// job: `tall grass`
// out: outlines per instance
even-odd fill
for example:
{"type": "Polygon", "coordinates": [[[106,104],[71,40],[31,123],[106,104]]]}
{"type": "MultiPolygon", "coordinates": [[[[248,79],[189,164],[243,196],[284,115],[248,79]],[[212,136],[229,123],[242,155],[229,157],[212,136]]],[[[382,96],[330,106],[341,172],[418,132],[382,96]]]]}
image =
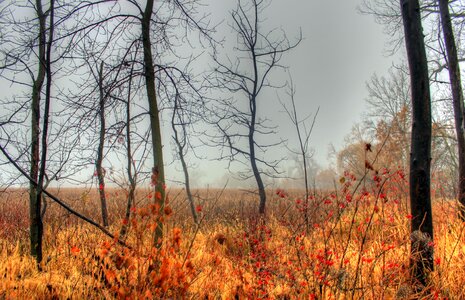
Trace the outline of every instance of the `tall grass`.
{"type": "MultiPolygon", "coordinates": [[[[200,225],[194,225],[182,190],[169,190],[169,203],[162,213],[152,204],[148,190],[138,189],[136,205],[129,220],[123,220],[126,194],[124,190],[108,189],[111,231],[117,233],[123,221],[131,225],[126,242],[132,248],[125,248],[110,240],[90,226],[64,212],[57,206],[49,204],[45,220],[45,237],[43,271],[37,271],[34,261],[29,257],[27,193],[22,190],[9,190],[0,197],[0,299],[162,299],[390,299],[394,298],[465,299],[465,241],[463,223],[457,219],[454,202],[437,198],[434,203],[435,241],[423,241],[435,250],[435,271],[431,274],[430,285],[421,295],[415,295],[409,279],[410,232],[405,177],[401,170],[371,172],[368,177],[361,181],[347,171],[335,191],[315,191],[306,202],[301,197],[302,191],[270,190],[266,218],[259,217],[255,212],[258,201],[256,195],[236,190],[197,190],[200,225]],[[165,223],[165,239],[163,247],[157,250],[151,246],[152,233],[161,217],[165,223]]],[[[98,220],[99,216],[97,191],[88,192],[78,189],[65,189],[56,192],[77,210],[98,220]]]]}

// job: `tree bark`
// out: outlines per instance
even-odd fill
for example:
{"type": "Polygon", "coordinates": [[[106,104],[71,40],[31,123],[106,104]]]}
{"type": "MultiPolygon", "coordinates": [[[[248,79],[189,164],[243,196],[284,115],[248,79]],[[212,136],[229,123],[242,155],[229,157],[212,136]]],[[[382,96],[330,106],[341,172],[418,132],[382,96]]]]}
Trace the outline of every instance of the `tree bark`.
{"type": "MultiPolygon", "coordinates": [[[[250,109],[251,119],[249,127],[249,145],[251,168],[257,184],[259,195],[259,213],[264,216],[266,209],[266,194],[264,184],[262,179],[260,170],[258,169],[255,151],[255,138],[254,138],[256,122],[257,112],[257,101],[259,85],[259,77],[256,51],[255,47],[257,39],[257,34],[255,33],[254,37],[254,41],[251,45],[251,49],[250,50],[252,58],[254,73],[253,89],[251,94],[249,97],[249,103],[250,109]]],[[[258,20],[258,8],[256,4],[254,5],[255,13],[255,20],[258,20]]],[[[255,25],[255,30],[258,30],[258,25],[255,25]]]]}
{"type": "Polygon", "coordinates": [[[157,99],[155,85],[155,74],[152,53],[152,45],[150,37],[150,27],[152,14],[153,12],[154,0],[148,0],[142,18],[142,35],[144,62],[144,75],[146,83],[146,89],[149,108],[151,132],[152,139],[153,157],[152,182],[155,187],[155,195],[154,200],[159,209],[160,213],[156,228],[154,234],[153,242],[155,246],[160,247],[163,239],[163,220],[162,215],[164,210],[165,200],[165,184],[163,158],[162,147],[161,132],[157,99]]]}
{"type": "MultiPolygon", "coordinates": [[[[46,16],[43,12],[41,0],[36,0],[36,11],[39,23],[38,44],[38,55],[39,63],[37,76],[33,83],[31,110],[31,156],[30,177],[36,182],[38,182],[40,155],[39,149],[40,147],[40,105],[42,88],[45,80],[46,70],[46,22],[46,16]]],[[[42,259],[42,242],[43,228],[40,210],[40,197],[38,197],[38,188],[30,182],[29,212],[30,222],[30,234],[31,254],[39,264],[42,259]]]]}
{"type": "Polygon", "coordinates": [[[447,63],[451,86],[455,123],[456,132],[457,138],[459,174],[458,175],[458,198],[460,207],[459,210],[459,215],[463,221],[465,218],[465,134],[463,94],[461,82],[460,69],[455,40],[449,11],[448,0],[439,0],[439,8],[447,56],[447,63]]]}
{"type": "Polygon", "coordinates": [[[99,143],[97,151],[96,169],[98,180],[98,185],[100,202],[101,206],[102,220],[104,226],[107,227],[108,225],[108,214],[106,198],[105,193],[105,172],[102,165],[103,163],[104,147],[106,127],[105,116],[105,92],[103,86],[103,62],[102,60],[98,73],[99,103],[100,132],[99,135],[99,143]]]}
{"type": "MultiPolygon", "coordinates": [[[[255,152],[254,129],[251,127],[249,130],[249,141],[250,157],[250,161],[253,174],[257,184],[259,195],[259,213],[263,215],[265,214],[266,208],[266,194],[264,185],[263,181],[261,177],[261,174],[258,168],[256,160],[255,152]]],[[[252,118],[255,119],[255,117],[252,118]]]]}
{"type": "Polygon", "coordinates": [[[411,241],[411,264],[414,280],[422,286],[426,286],[429,272],[433,270],[433,224],[431,204],[430,181],[431,147],[431,107],[427,61],[424,40],[422,31],[420,9],[418,0],[400,0],[405,36],[406,47],[410,72],[412,104],[412,123],[410,169],[410,200],[412,220],[411,225],[412,236],[411,241]]]}

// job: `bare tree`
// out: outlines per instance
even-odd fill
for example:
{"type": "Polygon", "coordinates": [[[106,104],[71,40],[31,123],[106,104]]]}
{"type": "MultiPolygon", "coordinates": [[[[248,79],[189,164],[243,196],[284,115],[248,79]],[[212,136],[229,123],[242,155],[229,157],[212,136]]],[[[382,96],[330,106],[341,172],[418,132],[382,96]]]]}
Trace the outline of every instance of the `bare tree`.
{"type": "MultiPolygon", "coordinates": [[[[436,110],[448,115],[453,110],[454,117],[451,113],[449,119],[455,119],[455,137],[438,133],[442,137],[434,139],[434,127],[433,131],[433,157],[432,172],[435,166],[445,167],[435,162],[435,155],[434,151],[435,141],[440,142],[435,146],[443,146],[444,154],[451,158],[448,162],[449,166],[448,170],[450,177],[442,182],[447,183],[452,180],[456,182],[457,187],[448,188],[451,190],[458,189],[454,197],[458,197],[460,203],[465,203],[465,184],[461,179],[465,173],[465,169],[459,161],[465,160],[465,154],[462,146],[465,142],[463,136],[463,108],[463,92],[459,92],[459,87],[461,90],[459,63],[465,61],[463,43],[463,31],[465,19],[463,12],[464,7],[461,1],[450,1],[427,0],[420,1],[419,8],[423,22],[427,56],[429,65],[430,79],[432,90],[433,120],[444,125],[444,121],[440,121],[441,117],[433,114],[436,110]],[[443,90],[450,84],[452,93],[443,90]],[[458,151],[450,147],[458,143],[458,151]],[[447,68],[449,75],[444,76],[447,68]],[[448,101],[453,102],[449,107],[448,101]],[[458,176],[456,180],[451,178],[458,176]]],[[[384,25],[389,34],[393,37],[393,42],[399,47],[402,43],[403,33],[400,24],[401,16],[399,7],[395,0],[374,0],[372,1],[364,1],[360,10],[364,13],[372,14],[379,23],[384,25]]],[[[443,128],[439,130],[444,134],[447,130],[443,128]]],[[[463,209],[458,214],[463,215],[463,209]]]]}
{"type": "Polygon", "coordinates": [[[446,59],[450,78],[453,104],[455,121],[455,126],[457,139],[458,155],[458,198],[460,206],[460,215],[463,220],[465,220],[465,133],[464,102],[460,72],[459,62],[452,24],[449,9],[449,0],[438,0],[442,26],[447,55],[446,59]]]}
{"type": "MultiPolygon", "coordinates": [[[[126,119],[126,147],[127,169],[127,175],[129,183],[129,187],[127,199],[126,209],[124,217],[123,224],[120,230],[120,237],[124,240],[126,236],[128,231],[129,221],[131,214],[131,208],[133,207],[135,199],[135,192],[137,185],[137,170],[134,159],[133,144],[132,134],[131,127],[133,121],[131,112],[132,96],[132,90],[134,68],[134,64],[132,64],[129,73],[129,80],[127,86],[128,86],[126,91],[127,97],[125,105],[126,119]]],[[[137,48],[134,55],[137,58],[137,48]]]]}
{"type": "Polygon", "coordinates": [[[410,170],[410,201],[412,220],[411,229],[412,233],[411,254],[411,265],[414,277],[424,288],[427,284],[428,273],[433,270],[433,248],[430,243],[433,239],[433,221],[431,203],[430,180],[431,145],[431,101],[426,53],[421,22],[420,9],[418,0],[400,0],[404,29],[405,41],[409,65],[412,97],[412,124],[410,170]]]}
{"type": "MultiPolygon", "coordinates": [[[[431,79],[441,84],[445,82],[437,78],[439,74],[447,68],[447,63],[443,63],[443,55],[442,42],[440,30],[440,13],[438,5],[438,0],[422,0],[420,4],[421,17],[425,27],[424,33],[430,73],[431,79]]],[[[388,47],[389,54],[394,54],[402,47],[404,40],[404,34],[402,28],[402,15],[396,0],[364,0],[358,10],[364,14],[368,14],[374,16],[376,21],[384,26],[384,30],[390,37],[388,43],[388,47]]],[[[450,1],[451,12],[449,15],[453,20],[453,24],[460,40],[463,35],[463,31],[465,19],[463,12],[463,7],[460,1],[450,1]]],[[[463,48],[458,50],[458,61],[461,62],[465,61],[463,48]]],[[[456,45],[461,45],[461,42],[456,45]]]]}
{"type": "Polygon", "coordinates": [[[187,198],[189,202],[189,205],[194,222],[198,225],[198,218],[195,204],[191,189],[190,179],[188,166],[186,160],[186,152],[189,146],[188,141],[187,126],[189,125],[182,110],[182,105],[179,93],[176,93],[174,100],[174,104],[172,117],[171,121],[172,129],[174,134],[173,139],[176,145],[177,149],[177,156],[180,160],[184,176],[184,183],[186,191],[187,198]]]}
{"type": "MultiPolygon", "coordinates": [[[[2,58],[0,76],[5,79],[3,70],[8,68],[10,72],[9,82],[30,88],[33,92],[32,98],[31,131],[32,136],[30,158],[25,158],[29,153],[27,140],[20,134],[26,134],[13,128],[9,133],[3,126],[1,131],[8,137],[0,139],[19,145],[15,156],[23,165],[30,159],[31,178],[28,178],[31,184],[31,223],[40,227],[31,227],[31,242],[34,255],[41,259],[41,250],[35,250],[41,243],[40,202],[41,190],[50,180],[59,178],[58,173],[47,175],[48,167],[46,161],[51,134],[48,130],[54,131],[55,137],[65,130],[61,128],[47,128],[51,95],[66,95],[67,86],[61,90],[59,85],[51,82],[52,76],[71,75],[68,84],[74,84],[81,79],[76,73],[84,69],[85,63],[76,58],[74,50],[87,36],[101,42],[103,31],[106,44],[118,44],[121,52],[130,52],[134,45],[142,45],[142,56],[136,57],[130,62],[123,61],[108,63],[115,66],[134,65],[136,70],[129,75],[145,79],[145,84],[139,84],[145,88],[146,107],[151,123],[151,142],[153,154],[152,181],[155,186],[155,197],[160,213],[163,214],[165,181],[164,177],[160,114],[162,101],[157,100],[156,79],[156,61],[160,62],[171,55],[169,63],[178,62],[183,59],[174,52],[176,42],[189,40],[188,33],[180,37],[179,28],[185,29],[186,33],[196,30],[203,36],[209,36],[208,24],[203,18],[195,19],[197,1],[184,2],[178,1],[162,1],[154,8],[154,1],[148,1],[144,7],[137,1],[130,0],[124,3],[99,0],[95,1],[76,2],[75,7],[65,1],[50,1],[51,5],[47,10],[40,0],[34,3],[26,1],[15,3],[16,7],[27,7],[36,13],[36,18],[17,23],[24,33],[18,30],[14,32],[16,40],[7,38],[8,43],[3,43],[1,48],[2,58]],[[53,73],[47,64],[65,62],[53,73]],[[105,8],[105,14],[97,13],[94,9],[98,4],[105,8]],[[59,19],[53,23],[55,2],[59,19]],[[13,130],[18,132],[15,140],[8,135],[13,130]],[[129,5],[129,14],[120,12],[129,5]],[[52,52],[52,43],[56,50],[61,43],[60,51],[52,52]],[[32,84],[23,79],[28,76],[32,78],[32,84]],[[56,36],[51,34],[58,23],[56,36]],[[45,96],[45,101],[40,101],[45,96]]],[[[94,114],[87,119],[76,121],[80,129],[75,131],[76,139],[84,143],[94,133],[89,119],[95,117],[95,102],[89,107],[82,106],[83,110],[93,110],[94,114]]],[[[161,245],[163,229],[161,216],[154,235],[154,244],[161,245]]],[[[59,108],[68,117],[77,112],[66,105],[77,99],[60,102],[59,108]]],[[[106,99],[111,89],[100,83],[100,100],[106,99]]],[[[20,114],[27,121],[27,106],[20,106],[20,114]]],[[[100,143],[98,159],[100,168],[104,152],[100,143]]],[[[119,129],[124,137],[123,126],[119,123],[106,131],[119,129]]],[[[0,35],[9,34],[2,19],[2,25],[0,35]]],[[[58,167],[63,170],[62,165],[70,161],[63,153],[63,164],[58,167]]],[[[100,133],[101,141],[105,136],[104,126],[101,127],[100,133]]],[[[102,126],[107,122],[103,113],[100,117],[102,126]]],[[[98,172],[100,183],[104,186],[102,172],[98,172]]],[[[130,122],[144,114],[144,112],[132,118],[128,112],[130,122]]],[[[94,52],[92,57],[100,59],[98,52],[94,52]]],[[[84,149],[82,157],[92,150],[84,149]]],[[[79,144],[77,148],[81,150],[86,147],[79,144]]],[[[18,115],[12,107],[12,116],[18,115]]],[[[139,139],[148,139],[142,133],[139,139]]],[[[14,16],[14,13],[7,12],[6,16],[14,16]]],[[[126,100],[127,105],[136,101],[126,100]]],[[[98,78],[102,84],[102,73],[98,78]]],[[[55,139],[60,145],[63,140],[55,139]]],[[[103,220],[108,219],[103,212],[103,220]]],[[[139,95],[144,94],[137,88],[139,95]]],[[[122,58],[116,54],[113,58],[122,58]]],[[[127,147],[130,154],[132,147],[127,147]]],[[[123,82],[116,79],[115,83],[123,82]]]]}
{"type": "MultiPolygon", "coordinates": [[[[363,14],[373,15],[378,23],[383,25],[386,33],[390,38],[388,45],[389,46],[388,50],[390,54],[394,54],[396,52],[403,46],[404,36],[401,10],[399,8],[397,0],[363,0],[358,9],[363,14]]],[[[421,18],[424,20],[433,17],[437,14],[437,5],[436,0],[423,0],[420,4],[421,18]]],[[[429,28],[429,30],[423,33],[426,35],[425,40],[429,45],[437,42],[437,36],[434,31],[434,28],[429,28]]],[[[435,52],[435,47],[431,47],[429,50],[435,52]]]]}
{"type": "Polygon", "coordinates": [[[104,86],[104,61],[101,61],[98,71],[98,74],[96,79],[97,81],[99,93],[99,98],[98,100],[99,104],[98,111],[100,122],[99,139],[99,143],[97,151],[96,168],[97,175],[98,179],[99,189],[99,193],[101,206],[102,218],[103,225],[106,227],[108,226],[108,214],[107,203],[105,193],[105,171],[102,165],[103,161],[105,136],[106,130],[105,111],[106,99],[107,99],[104,86]]]}
{"type": "MultiPolygon", "coordinates": [[[[40,144],[40,101],[42,90],[46,75],[48,80],[50,72],[50,62],[47,58],[47,42],[46,23],[47,17],[44,13],[41,0],[36,0],[36,10],[39,22],[39,37],[38,41],[39,53],[39,63],[38,72],[33,84],[32,99],[31,130],[31,165],[30,174],[32,179],[38,183],[37,187],[30,183],[30,198],[29,202],[30,216],[30,231],[31,255],[36,258],[38,265],[42,260],[42,249],[43,227],[41,216],[41,186],[43,183],[43,176],[39,180],[40,144]]],[[[53,21],[53,2],[52,0],[50,17],[53,21]]],[[[46,149],[46,133],[44,133],[44,142],[43,149],[46,149]]],[[[50,97],[46,100],[49,108],[50,97]]],[[[50,22],[51,30],[53,27],[50,22]]],[[[41,168],[42,172],[46,171],[41,168]]],[[[51,42],[52,37],[49,37],[51,42]]],[[[46,84],[51,86],[51,83],[46,84]]],[[[44,125],[46,124],[44,119],[44,125]]]]}
{"type": "Polygon", "coordinates": [[[368,107],[368,111],[366,123],[375,131],[375,136],[379,143],[385,141],[384,150],[380,154],[378,161],[384,164],[383,167],[391,168],[399,166],[406,170],[408,166],[410,147],[411,110],[410,85],[408,75],[407,66],[403,66],[396,68],[391,68],[386,76],[373,75],[367,83],[368,96],[366,100],[368,107]]]}
{"type": "MultiPolygon", "coordinates": [[[[80,76],[79,80],[73,88],[78,91],[67,91],[68,97],[63,101],[64,107],[63,115],[69,116],[68,120],[78,131],[87,133],[86,141],[88,150],[82,153],[85,163],[95,169],[94,176],[97,180],[97,188],[99,196],[102,223],[106,228],[109,224],[109,219],[106,195],[106,180],[107,170],[104,166],[104,161],[107,155],[115,150],[121,142],[125,123],[117,119],[116,113],[126,101],[115,96],[132,76],[123,72],[127,67],[127,59],[132,48],[122,50],[117,46],[111,46],[113,39],[105,39],[101,36],[91,37],[84,35],[79,43],[73,48],[73,61],[79,66],[75,69],[82,69],[85,75],[80,76]],[[96,153],[90,153],[93,149],[96,153]]],[[[113,30],[113,38],[118,37],[124,31],[120,30],[113,30]]],[[[103,28],[106,24],[100,24],[103,28]]]]}
{"type": "Polygon", "coordinates": [[[309,164],[308,160],[312,158],[313,154],[309,146],[310,137],[314,127],[319,108],[316,111],[308,127],[306,121],[310,118],[311,114],[304,118],[298,116],[295,100],[295,88],[291,76],[289,89],[287,93],[290,99],[290,109],[285,104],[281,102],[282,105],[293,125],[296,131],[298,142],[298,151],[291,151],[295,154],[298,154],[302,159],[304,179],[305,194],[304,207],[304,218],[307,232],[310,226],[308,218],[309,198],[310,195],[309,190],[309,179],[308,170],[309,164]]]}
{"type": "MultiPolygon", "coordinates": [[[[21,22],[13,18],[1,21],[10,24],[9,31],[10,37],[2,46],[2,52],[7,60],[8,67],[1,77],[18,87],[29,87],[32,92],[24,101],[30,105],[30,138],[25,138],[20,135],[16,135],[16,161],[22,165],[29,164],[30,179],[29,186],[30,191],[29,204],[31,255],[40,263],[42,259],[42,247],[43,229],[42,216],[44,212],[42,208],[42,202],[45,196],[43,191],[51,181],[63,178],[64,167],[71,159],[70,147],[75,145],[76,140],[63,142],[70,134],[69,130],[58,121],[52,122],[53,113],[52,106],[56,99],[55,95],[56,91],[52,78],[58,77],[58,71],[52,70],[52,66],[61,62],[64,56],[64,52],[60,52],[57,46],[57,41],[60,37],[60,28],[57,24],[63,25],[71,18],[71,14],[67,11],[55,0],[49,1],[47,6],[40,0],[31,3],[12,2],[10,9],[27,13],[33,11],[36,17],[32,19],[27,18],[21,22]],[[25,153],[29,153],[29,159],[25,159],[25,153]],[[10,51],[13,44],[16,50],[10,51]],[[27,77],[31,77],[32,85],[27,77]],[[54,129],[52,125],[59,125],[54,129]],[[55,149],[50,147],[54,144],[55,149]]],[[[6,135],[12,138],[5,130],[6,135]]],[[[13,132],[19,131],[15,128],[13,132]]]]}
{"type": "Polygon", "coordinates": [[[197,86],[198,83],[191,79],[196,76],[191,76],[187,70],[182,70],[175,68],[160,68],[168,79],[161,89],[160,93],[163,93],[167,99],[171,99],[172,106],[171,125],[173,132],[173,139],[175,150],[175,159],[180,161],[184,179],[184,185],[189,206],[194,222],[199,225],[199,220],[193,194],[192,195],[191,180],[188,162],[188,154],[198,157],[195,151],[195,147],[191,141],[199,134],[194,130],[194,126],[202,119],[204,107],[206,106],[206,98],[201,92],[202,87],[197,86]],[[168,81],[171,85],[167,85],[168,81]]]}
{"type": "MultiPolygon", "coordinates": [[[[75,216],[90,224],[96,228],[109,237],[115,240],[117,243],[130,248],[130,247],[117,237],[108,231],[106,228],[95,222],[91,219],[87,217],[76,211],[69,206],[61,199],[55,196],[49,192],[45,189],[42,189],[42,192],[56,203],[66,210],[66,211],[75,216]]],[[[38,183],[34,181],[26,171],[21,168],[13,157],[7,152],[3,146],[0,146],[0,151],[6,158],[13,167],[18,171],[31,183],[38,188],[38,183]]]]}
{"type": "MultiPolygon", "coordinates": [[[[152,174],[151,178],[155,194],[154,200],[160,212],[164,212],[165,198],[165,179],[160,115],[161,105],[158,98],[156,84],[156,68],[155,59],[161,64],[161,58],[162,52],[168,52],[175,56],[172,43],[176,37],[171,35],[170,30],[182,28],[187,31],[194,30],[198,31],[201,36],[208,37],[210,33],[209,25],[204,23],[202,18],[199,20],[195,19],[196,10],[195,8],[197,1],[192,1],[188,3],[183,3],[177,0],[173,1],[163,1],[154,7],[154,0],[148,0],[143,8],[137,1],[132,0],[128,1],[136,8],[139,15],[134,16],[140,26],[140,36],[142,44],[142,51],[144,71],[142,75],[145,80],[145,87],[150,119],[152,154],[153,161],[152,174]]],[[[157,247],[161,246],[163,235],[163,218],[159,218],[154,232],[153,241],[157,247]]]]}
{"type": "Polygon", "coordinates": [[[241,94],[245,101],[242,105],[230,100],[222,101],[215,111],[219,118],[216,123],[220,133],[219,143],[225,146],[229,149],[228,157],[232,160],[241,158],[243,164],[250,166],[250,171],[242,174],[245,178],[254,177],[257,185],[259,196],[259,214],[265,214],[266,197],[265,188],[262,176],[271,174],[258,165],[262,165],[276,174],[278,161],[270,161],[260,156],[259,152],[263,152],[270,147],[277,145],[279,143],[259,143],[258,135],[270,135],[274,133],[273,127],[267,125],[266,120],[261,117],[258,104],[265,100],[259,99],[263,89],[277,87],[268,80],[273,70],[285,68],[280,63],[282,56],[298,45],[301,40],[301,34],[294,43],[290,43],[283,31],[279,38],[277,30],[263,32],[262,13],[270,2],[265,0],[252,0],[248,1],[238,0],[237,6],[232,12],[232,28],[237,34],[237,44],[235,49],[239,56],[235,59],[234,63],[229,60],[223,63],[217,56],[213,57],[217,65],[216,70],[217,81],[215,85],[234,94],[241,94]],[[240,144],[244,139],[246,146],[242,148],[240,144]]]}
{"type": "MultiPolygon", "coordinates": [[[[62,119],[52,120],[59,108],[58,99],[59,89],[55,83],[61,72],[61,68],[52,67],[63,62],[69,49],[68,44],[83,25],[76,18],[78,13],[99,2],[70,4],[65,2],[50,0],[47,5],[40,0],[33,2],[23,1],[13,1],[9,7],[11,13],[6,15],[10,18],[0,20],[4,24],[10,24],[5,32],[9,37],[2,45],[1,53],[5,55],[7,68],[1,77],[17,87],[29,87],[33,93],[23,101],[30,104],[30,132],[24,131],[30,134],[30,138],[25,138],[19,133],[15,133],[16,158],[15,162],[19,163],[24,169],[24,164],[29,163],[30,207],[30,229],[31,253],[39,263],[42,259],[42,240],[43,232],[42,215],[46,212],[42,208],[42,201],[48,194],[43,191],[51,181],[63,179],[67,176],[62,174],[75,174],[79,168],[71,167],[64,168],[74,159],[72,153],[80,147],[73,148],[79,139],[67,140],[71,135],[78,136],[80,133],[72,132],[62,119]],[[15,12],[28,16],[21,20],[15,18],[15,12]],[[29,159],[25,159],[26,153],[30,154],[29,159]],[[31,12],[35,13],[35,17],[31,19],[31,12]]],[[[10,141],[12,137],[6,130],[1,132],[8,136],[10,141]]],[[[18,128],[14,128],[11,132],[18,132],[18,128]]]]}
{"type": "MultiPolygon", "coordinates": [[[[123,4],[130,14],[123,14],[116,11],[105,18],[106,21],[117,20],[117,22],[105,29],[113,34],[105,37],[107,44],[116,44],[123,45],[118,51],[129,53],[140,45],[141,51],[129,61],[124,57],[115,57],[118,61],[113,68],[117,69],[121,66],[131,66],[132,70],[130,77],[137,76],[143,79],[144,83],[135,80],[144,90],[137,88],[140,99],[146,98],[145,106],[140,101],[136,104],[145,109],[150,121],[150,138],[148,142],[151,147],[153,164],[151,170],[151,180],[154,187],[154,200],[160,215],[164,212],[165,189],[165,183],[162,136],[162,126],[160,117],[163,106],[163,100],[159,96],[157,85],[163,84],[157,76],[158,68],[163,63],[168,66],[171,62],[165,62],[166,57],[179,63],[183,58],[177,55],[174,49],[176,41],[183,39],[188,39],[188,37],[182,38],[178,36],[180,28],[199,31],[203,36],[207,36],[210,32],[207,25],[203,23],[203,19],[197,20],[194,17],[196,13],[196,1],[185,3],[178,1],[162,1],[154,7],[154,1],[150,0],[143,4],[138,1],[129,0],[123,4]]],[[[161,246],[163,234],[163,217],[159,216],[153,238],[154,245],[161,246]]],[[[130,126],[127,119],[124,126],[114,125],[117,136],[124,136],[124,127],[130,126]]],[[[115,97],[128,108],[130,102],[137,103],[119,95],[115,97]]],[[[128,171],[129,181],[135,179],[132,170],[133,164],[128,162],[128,171]]],[[[132,156],[130,148],[127,140],[126,146],[128,153],[128,157],[132,156]]],[[[135,181],[129,185],[131,190],[135,185],[135,181]]],[[[132,199],[128,196],[128,208],[132,199]]],[[[123,83],[117,79],[116,83],[123,83]]],[[[126,133],[126,140],[130,137],[126,133]]],[[[105,93],[111,93],[110,89],[105,93]]]]}

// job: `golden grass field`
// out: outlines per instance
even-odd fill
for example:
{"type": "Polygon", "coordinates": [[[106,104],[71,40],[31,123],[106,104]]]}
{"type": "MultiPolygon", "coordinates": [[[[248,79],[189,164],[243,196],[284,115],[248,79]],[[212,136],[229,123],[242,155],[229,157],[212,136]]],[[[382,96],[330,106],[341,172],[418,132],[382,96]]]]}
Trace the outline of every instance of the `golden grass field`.
{"type": "MultiPolygon", "coordinates": [[[[151,247],[151,237],[158,214],[150,204],[149,189],[138,189],[136,206],[128,223],[131,228],[126,242],[132,249],[122,247],[91,226],[71,216],[55,204],[49,204],[45,217],[44,258],[41,273],[29,255],[27,190],[10,190],[0,195],[0,299],[408,299],[412,298],[433,299],[465,299],[465,248],[464,225],[456,216],[456,208],[452,201],[434,199],[435,241],[425,241],[435,250],[435,269],[430,278],[430,284],[421,295],[416,295],[409,281],[409,216],[406,196],[395,183],[389,186],[387,177],[377,185],[354,188],[355,184],[350,178],[341,180],[339,191],[314,194],[308,201],[308,222],[304,221],[305,202],[300,191],[270,190],[266,218],[258,218],[255,213],[258,199],[253,193],[237,190],[195,190],[201,222],[197,227],[191,218],[183,190],[168,190],[169,205],[173,212],[163,216],[165,224],[165,237],[163,247],[158,250],[151,247]]],[[[100,217],[97,192],[80,189],[51,190],[80,212],[98,221],[100,217]]],[[[107,189],[111,221],[110,231],[117,233],[123,221],[122,217],[126,203],[126,192],[121,189],[107,189]]]]}

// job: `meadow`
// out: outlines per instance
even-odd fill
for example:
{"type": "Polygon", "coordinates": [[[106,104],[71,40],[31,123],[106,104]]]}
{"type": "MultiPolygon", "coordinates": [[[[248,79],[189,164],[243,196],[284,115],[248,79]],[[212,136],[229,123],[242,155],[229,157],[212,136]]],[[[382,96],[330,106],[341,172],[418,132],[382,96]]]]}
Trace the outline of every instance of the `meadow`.
{"type": "MultiPolygon", "coordinates": [[[[0,299],[412,299],[465,299],[465,241],[463,223],[456,216],[457,208],[453,201],[445,199],[436,193],[433,206],[435,225],[435,239],[411,236],[406,177],[402,171],[385,171],[369,175],[361,181],[347,171],[332,191],[313,191],[308,199],[302,198],[303,190],[268,189],[267,213],[263,218],[256,213],[258,201],[254,193],[236,189],[202,189],[194,191],[200,223],[194,224],[183,189],[167,189],[168,199],[167,207],[160,213],[152,203],[150,188],[138,188],[136,195],[137,200],[129,220],[124,219],[127,193],[124,189],[107,189],[111,221],[109,230],[117,235],[123,223],[129,225],[126,247],[107,237],[97,229],[64,211],[54,203],[48,203],[44,221],[44,259],[39,272],[34,259],[29,254],[27,189],[10,189],[1,193],[0,201],[0,299]],[[410,280],[409,262],[411,237],[434,251],[435,269],[430,276],[428,287],[419,295],[410,280]],[[151,239],[156,222],[163,217],[165,238],[161,249],[153,248],[151,239]]],[[[79,189],[51,190],[76,210],[99,221],[98,191],[79,189]]]]}

